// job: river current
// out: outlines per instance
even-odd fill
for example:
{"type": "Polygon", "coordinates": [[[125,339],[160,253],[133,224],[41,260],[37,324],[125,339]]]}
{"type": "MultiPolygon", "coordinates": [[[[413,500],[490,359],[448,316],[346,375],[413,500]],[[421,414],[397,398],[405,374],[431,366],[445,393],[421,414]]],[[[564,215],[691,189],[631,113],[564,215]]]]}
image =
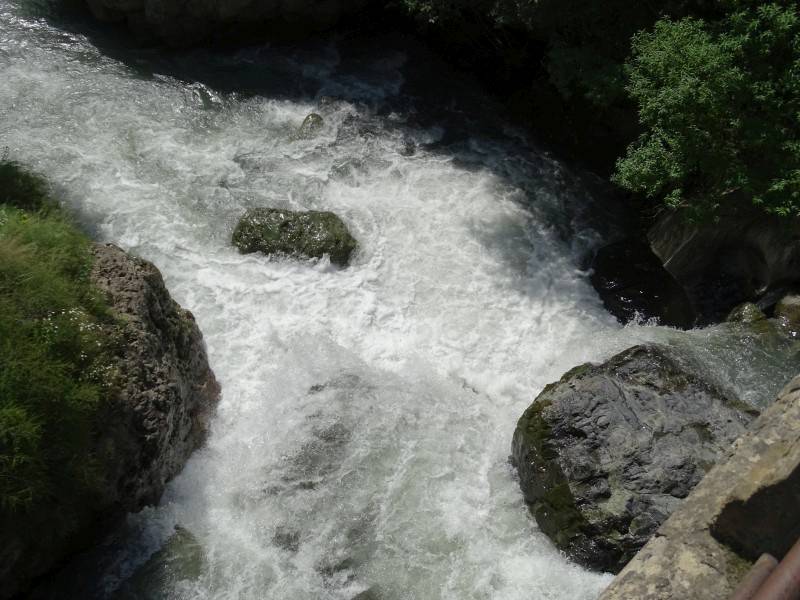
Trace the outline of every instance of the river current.
{"type": "Polygon", "coordinates": [[[170,485],[160,505],[130,517],[128,527],[85,569],[75,569],[62,598],[348,600],[365,590],[380,600],[419,599],[578,600],[595,598],[611,578],[575,567],[556,551],[526,510],[508,456],[515,422],[543,387],[580,362],[598,361],[641,341],[658,341],[691,351],[713,376],[756,405],[767,401],[796,369],[787,342],[765,341],[726,325],[684,333],[646,323],[621,326],[606,312],[587,279],[586,256],[614,227],[600,187],[549,157],[502,121],[494,105],[419,50],[405,51],[401,40],[375,40],[374,46],[327,39],[304,47],[254,47],[239,51],[167,53],[131,49],[85,24],[44,17],[40,6],[0,0],[0,143],[9,156],[48,176],[77,218],[98,240],[114,243],[157,264],[174,298],[196,315],[223,392],[208,441],[170,485]],[[240,256],[230,243],[231,230],[245,209],[258,206],[335,211],[361,244],[350,268],[338,269],[327,262],[240,256]],[[316,138],[298,141],[292,134],[312,110],[326,119],[316,138]]]}

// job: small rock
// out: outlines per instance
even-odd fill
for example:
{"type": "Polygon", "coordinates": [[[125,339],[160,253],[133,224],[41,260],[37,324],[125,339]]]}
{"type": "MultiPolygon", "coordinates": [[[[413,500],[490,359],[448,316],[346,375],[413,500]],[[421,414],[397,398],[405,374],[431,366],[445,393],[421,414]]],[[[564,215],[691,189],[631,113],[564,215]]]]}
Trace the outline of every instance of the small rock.
{"type": "Polygon", "coordinates": [[[781,328],[788,332],[791,337],[798,337],[800,334],[800,294],[791,294],[786,296],[778,302],[775,308],[775,316],[781,328]]]}
{"type": "Polygon", "coordinates": [[[556,546],[582,565],[604,571],[618,572],[642,546],[754,417],[755,412],[702,378],[698,370],[668,348],[656,344],[632,347],[600,365],[585,364],[570,371],[558,382],[547,386],[519,421],[513,440],[512,458],[518,470],[523,494],[542,531],[554,541],[556,546]]]}
{"type": "Polygon", "coordinates": [[[743,303],[732,310],[726,319],[727,322],[750,324],[765,320],[766,316],[756,304],[752,303],[743,303]]]}
{"type": "Polygon", "coordinates": [[[371,587],[355,596],[350,600],[380,600],[381,597],[375,587],[371,587]]]}
{"type": "Polygon", "coordinates": [[[295,135],[295,139],[312,139],[320,132],[324,125],[324,120],[322,116],[316,113],[310,113],[304,120],[295,135]]]}
{"type": "Polygon", "coordinates": [[[242,218],[233,233],[232,242],[243,254],[261,252],[267,255],[278,254],[311,258],[320,258],[328,254],[332,263],[346,267],[358,244],[339,217],[330,212],[308,211],[302,212],[265,208],[250,209],[242,218]]]}
{"type": "Polygon", "coordinates": [[[404,140],[399,153],[405,157],[410,157],[415,155],[417,149],[416,144],[413,140],[404,140]]]}

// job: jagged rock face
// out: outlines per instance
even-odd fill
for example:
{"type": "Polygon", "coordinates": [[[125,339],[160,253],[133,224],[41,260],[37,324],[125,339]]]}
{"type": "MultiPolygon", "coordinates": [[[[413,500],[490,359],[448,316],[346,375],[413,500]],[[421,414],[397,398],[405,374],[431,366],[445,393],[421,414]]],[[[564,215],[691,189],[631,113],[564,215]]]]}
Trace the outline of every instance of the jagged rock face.
{"type": "Polygon", "coordinates": [[[657,221],[648,233],[648,239],[653,250],[667,269],[687,292],[701,324],[719,322],[736,306],[744,302],[756,302],[761,309],[770,309],[780,297],[772,297],[775,292],[785,288],[791,288],[800,283],[800,218],[768,215],[757,209],[736,214],[722,214],[716,222],[704,224],[692,224],[681,213],[668,213],[657,221]]]}
{"type": "Polygon", "coordinates": [[[301,212],[265,208],[251,209],[243,216],[233,233],[232,242],[242,253],[251,253],[260,252],[267,255],[275,254],[309,258],[321,258],[325,255],[329,256],[332,263],[343,266],[348,264],[352,254],[357,247],[357,243],[339,217],[330,212],[311,211],[301,212]]]}
{"type": "Polygon", "coordinates": [[[137,34],[154,37],[172,46],[185,46],[208,40],[233,38],[241,40],[243,34],[285,38],[306,35],[332,27],[343,16],[366,6],[366,0],[86,0],[89,7],[97,19],[113,22],[125,21],[137,34]]]}
{"type": "Polygon", "coordinates": [[[105,457],[107,472],[105,496],[112,512],[133,512],[158,501],[167,482],[180,471],[190,455],[204,440],[209,419],[221,391],[208,364],[202,336],[191,313],[181,308],[171,297],[157,268],[147,261],[133,257],[113,245],[96,245],[93,251],[94,259],[91,281],[105,294],[112,309],[122,321],[121,355],[117,363],[119,386],[118,394],[109,403],[97,447],[99,455],[105,457]]]}
{"type": "Polygon", "coordinates": [[[513,440],[512,457],[518,469],[522,491],[542,531],[575,561],[593,569],[618,572],[683,500],[725,450],[743,431],[756,413],[698,375],[694,367],[663,346],[645,345],[630,348],[600,365],[586,364],[570,371],[557,383],[548,385],[519,421],[513,440]]]}

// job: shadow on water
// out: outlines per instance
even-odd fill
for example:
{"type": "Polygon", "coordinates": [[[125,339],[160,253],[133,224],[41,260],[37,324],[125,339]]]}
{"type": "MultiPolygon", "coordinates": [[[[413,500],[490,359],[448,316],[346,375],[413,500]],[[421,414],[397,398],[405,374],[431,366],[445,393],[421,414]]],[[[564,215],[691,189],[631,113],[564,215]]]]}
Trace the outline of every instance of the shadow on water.
{"type": "MultiPolygon", "coordinates": [[[[365,139],[374,133],[399,131],[410,139],[428,138],[420,144],[426,152],[451,160],[453,165],[467,172],[488,171],[501,182],[522,192],[513,195],[515,201],[535,211],[537,217],[551,224],[563,242],[574,245],[574,238],[591,228],[595,239],[580,242],[578,267],[585,270],[598,243],[623,237],[634,230],[633,214],[614,187],[593,174],[569,169],[511,125],[500,102],[485,94],[475,78],[455,70],[418,40],[368,15],[336,33],[317,36],[305,42],[191,49],[183,50],[142,46],[123,25],[98,24],[84,8],[55,8],[51,0],[28,0],[26,6],[62,31],[87,38],[104,56],[125,65],[131,76],[148,80],[170,78],[191,87],[197,102],[206,107],[253,97],[320,104],[332,98],[364,108],[349,132],[365,139]],[[415,135],[422,131],[435,133],[427,136],[415,135]]],[[[519,260],[500,242],[497,256],[519,260]]],[[[412,155],[417,148],[411,141],[405,150],[412,155]]],[[[492,235],[482,240],[491,243],[492,235]]]]}

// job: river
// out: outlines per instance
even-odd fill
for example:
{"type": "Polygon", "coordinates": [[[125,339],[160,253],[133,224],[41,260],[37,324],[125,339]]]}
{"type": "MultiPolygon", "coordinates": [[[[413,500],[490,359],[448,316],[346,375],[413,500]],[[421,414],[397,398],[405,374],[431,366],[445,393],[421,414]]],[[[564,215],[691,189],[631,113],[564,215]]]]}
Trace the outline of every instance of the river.
{"type": "Polygon", "coordinates": [[[134,49],[84,22],[43,16],[42,5],[0,0],[0,148],[49,177],[76,217],[97,239],[114,243],[157,264],[174,298],[196,315],[223,393],[208,441],[170,485],[160,505],[130,517],[127,530],[105,548],[100,566],[74,575],[85,597],[139,599],[213,599],[348,600],[366,590],[380,600],[419,599],[578,600],[595,598],[611,577],[588,572],[560,556],[526,511],[508,456],[515,422],[541,389],[580,362],[600,360],[641,341],[659,341],[693,352],[713,376],[754,404],[763,404],[798,367],[786,360],[789,343],[767,342],[725,325],[685,333],[644,323],[621,326],[606,312],[587,279],[586,255],[614,229],[600,187],[550,157],[502,120],[497,107],[420,49],[404,50],[402,38],[359,43],[332,39],[294,47],[253,47],[237,51],[164,53],[134,49]],[[231,231],[247,207],[333,210],[347,223],[360,245],[351,267],[240,254],[230,244],[231,231]],[[311,111],[322,114],[326,126],[313,140],[296,140],[292,134],[311,111]]]}

